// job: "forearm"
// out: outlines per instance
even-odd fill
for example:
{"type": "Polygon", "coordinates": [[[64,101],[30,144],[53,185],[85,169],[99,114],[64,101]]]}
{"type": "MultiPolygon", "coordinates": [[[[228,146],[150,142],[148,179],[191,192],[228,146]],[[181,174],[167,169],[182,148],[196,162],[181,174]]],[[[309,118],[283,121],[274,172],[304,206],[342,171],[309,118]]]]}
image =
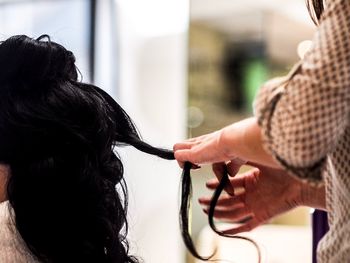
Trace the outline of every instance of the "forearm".
{"type": "Polygon", "coordinates": [[[275,168],[281,168],[281,166],[273,159],[272,155],[267,152],[264,148],[262,139],[261,130],[257,122],[256,118],[252,117],[233,124],[222,129],[220,139],[219,145],[224,149],[227,156],[231,156],[238,157],[242,159],[275,168]]]}

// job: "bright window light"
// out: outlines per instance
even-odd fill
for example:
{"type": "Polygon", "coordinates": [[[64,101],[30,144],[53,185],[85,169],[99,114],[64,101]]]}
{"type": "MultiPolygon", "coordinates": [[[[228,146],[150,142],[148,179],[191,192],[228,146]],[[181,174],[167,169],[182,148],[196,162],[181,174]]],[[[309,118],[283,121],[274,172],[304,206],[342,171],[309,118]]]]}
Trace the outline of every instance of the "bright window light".
{"type": "Polygon", "coordinates": [[[149,37],[154,37],[182,33],[186,31],[188,27],[189,5],[189,1],[187,0],[116,0],[120,5],[122,11],[128,15],[129,25],[135,32],[142,36],[149,37]]]}

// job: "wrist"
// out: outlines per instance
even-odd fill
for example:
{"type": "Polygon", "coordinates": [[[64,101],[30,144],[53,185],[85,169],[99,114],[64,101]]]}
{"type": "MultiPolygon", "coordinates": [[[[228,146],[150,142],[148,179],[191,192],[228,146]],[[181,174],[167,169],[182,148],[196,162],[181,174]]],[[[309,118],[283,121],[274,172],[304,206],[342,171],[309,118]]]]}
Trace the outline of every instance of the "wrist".
{"type": "Polygon", "coordinates": [[[275,168],[280,169],[281,167],[274,159],[270,153],[265,150],[263,143],[260,126],[259,126],[255,117],[251,117],[235,123],[224,128],[219,131],[218,141],[217,145],[222,154],[227,157],[227,160],[229,160],[237,157],[243,160],[257,163],[271,167],[275,168]]]}
{"type": "Polygon", "coordinates": [[[227,157],[228,161],[237,157],[242,157],[242,153],[244,156],[244,152],[242,148],[244,147],[243,139],[244,135],[244,130],[243,132],[244,127],[241,127],[241,122],[237,122],[221,129],[219,132],[218,143],[218,149],[221,149],[222,153],[227,157]]]}
{"type": "Polygon", "coordinates": [[[316,186],[301,182],[301,199],[302,205],[318,209],[325,210],[326,210],[325,193],[325,188],[324,184],[320,185],[316,185],[316,186]]]}

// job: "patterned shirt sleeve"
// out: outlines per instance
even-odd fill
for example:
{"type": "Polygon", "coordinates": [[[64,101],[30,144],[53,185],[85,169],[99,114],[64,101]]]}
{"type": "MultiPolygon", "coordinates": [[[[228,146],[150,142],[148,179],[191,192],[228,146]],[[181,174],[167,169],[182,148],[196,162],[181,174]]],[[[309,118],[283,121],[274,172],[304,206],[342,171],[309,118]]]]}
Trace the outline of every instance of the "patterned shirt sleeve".
{"type": "Polygon", "coordinates": [[[328,154],[334,150],[340,137],[344,132],[348,122],[350,102],[350,0],[332,0],[328,5],[322,17],[318,30],[314,36],[312,48],[306,54],[304,58],[291,73],[287,81],[278,84],[269,82],[261,88],[254,103],[254,111],[262,130],[264,144],[268,150],[282,166],[298,177],[311,181],[321,181],[321,172],[328,154]]]}

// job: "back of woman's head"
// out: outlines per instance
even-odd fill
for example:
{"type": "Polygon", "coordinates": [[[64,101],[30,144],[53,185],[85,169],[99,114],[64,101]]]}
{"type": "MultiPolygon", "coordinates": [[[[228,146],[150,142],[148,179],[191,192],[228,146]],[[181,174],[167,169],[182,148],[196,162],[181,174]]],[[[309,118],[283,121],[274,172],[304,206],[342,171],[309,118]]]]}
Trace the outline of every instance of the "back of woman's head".
{"type": "Polygon", "coordinates": [[[10,165],[10,176],[7,188],[8,199],[13,208],[13,217],[17,230],[32,253],[44,262],[138,262],[133,256],[128,255],[126,214],[127,202],[127,191],[123,176],[123,165],[113,149],[116,144],[130,144],[143,151],[168,159],[174,159],[173,153],[152,147],[141,141],[131,120],[119,105],[107,94],[97,87],[78,82],[74,55],[60,45],[53,42],[46,36],[35,39],[24,36],[14,36],[0,44],[0,162],[10,165]]]}

